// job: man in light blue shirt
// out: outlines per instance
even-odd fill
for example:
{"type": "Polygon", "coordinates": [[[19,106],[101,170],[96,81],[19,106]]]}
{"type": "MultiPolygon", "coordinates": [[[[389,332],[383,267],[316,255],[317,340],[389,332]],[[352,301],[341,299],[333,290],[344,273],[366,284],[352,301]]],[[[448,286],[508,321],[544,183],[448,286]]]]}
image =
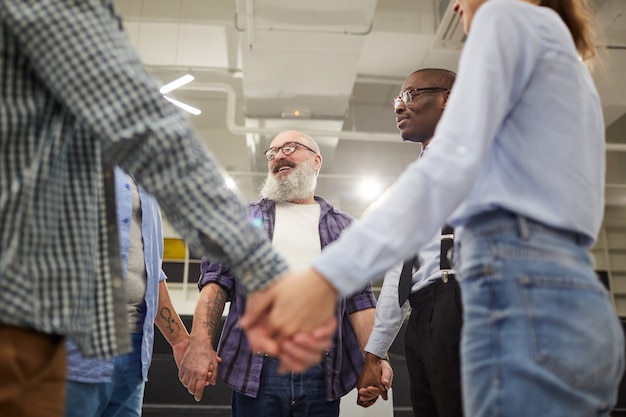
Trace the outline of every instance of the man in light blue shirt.
{"type": "Polygon", "coordinates": [[[101,360],[83,357],[74,343],[67,341],[67,386],[65,417],[96,417],[114,415],[122,417],[141,416],[144,387],[152,357],[155,323],[172,348],[177,364],[181,361],[188,344],[188,332],[172,305],[166,284],[166,276],[162,270],[163,242],[161,216],[157,202],[119,168],[115,168],[116,199],[121,256],[127,299],[127,319],[131,334],[133,351],[110,360],[101,360]]]}
{"type": "MultiPolygon", "coordinates": [[[[402,307],[398,302],[398,287],[402,264],[386,273],[376,309],[375,323],[366,346],[366,361],[358,386],[363,387],[378,385],[380,370],[380,359],[385,358],[389,349],[401,327],[410,304],[412,308],[405,336],[405,355],[411,384],[410,393],[414,416],[449,417],[462,417],[459,345],[462,317],[459,285],[448,265],[442,265],[440,257],[442,242],[441,232],[437,232],[433,239],[418,252],[418,270],[411,274],[411,294],[402,307]],[[446,280],[442,279],[442,266],[445,268],[446,280]]],[[[425,153],[444,109],[456,76],[453,72],[441,69],[422,69],[410,74],[401,87],[400,95],[393,100],[396,122],[403,139],[421,143],[425,153]]],[[[362,405],[369,406],[376,398],[368,398],[366,389],[359,400],[362,405]]]]}

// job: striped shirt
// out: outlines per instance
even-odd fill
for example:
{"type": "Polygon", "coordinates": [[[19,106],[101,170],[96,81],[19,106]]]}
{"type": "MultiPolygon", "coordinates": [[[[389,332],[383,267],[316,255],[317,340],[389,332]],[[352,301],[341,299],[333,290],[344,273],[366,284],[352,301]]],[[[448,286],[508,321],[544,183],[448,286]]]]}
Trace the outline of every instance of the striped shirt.
{"type": "MultiPolygon", "coordinates": [[[[218,348],[218,354],[223,359],[218,369],[219,376],[235,391],[251,397],[257,397],[263,363],[263,354],[252,353],[245,335],[237,325],[239,318],[243,315],[245,308],[245,296],[230,270],[222,265],[208,262],[204,258],[201,267],[201,275],[198,283],[200,290],[210,282],[218,283],[228,294],[228,298],[231,302],[229,313],[224,325],[218,348]]],[[[326,382],[326,400],[330,401],[338,399],[350,391],[356,384],[364,363],[357,338],[350,320],[350,314],[364,309],[375,308],[376,302],[370,283],[353,297],[339,299],[336,311],[338,327],[334,337],[333,347],[327,353],[324,360],[324,367],[326,382]]],[[[314,197],[320,206],[319,235],[322,250],[329,244],[338,238],[339,234],[352,222],[352,218],[334,208],[320,197],[314,197]]],[[[255,222],[263,224],[271,241],[274,233],[275,207],[274,201],[264,199],[249,205],[250,213],[255,222]]]]}
{"type": "Polygon", "coordinates": [[[395,183],[386,201],[366,215],[313,263],[313,267],[330,280],[342,294],[351,294],[365,282],[382,273],[426,244],[447,220],[462,238],[462,226],[473,216],[500,208],[520,214],[551,227],[576,232],[588,237],[589,246],[595,240],[602,220],[604,204],[605,141],[601,102],[590,73],[579,58],[571,35],[560,16],[550,8],[537,6],[521,0],[492,0],[483,4],[475,14],[460,60],[458,74],[444,113],[426,153],[410,165],[395,183]]]}
{"type": "Polygon", "coordinates": [[[190,250],[230,265],[247,290],[260,289],[288,267],[273,250],[262,229],[250,225],[244,204],[225,186],[218,163],[202,145],[183,113],[161,97],[157,83],[148,75],[115,17],[112,0],[24,1],[0,0],[0,323],[32,328],[45,333],[69,335],[87,356],[108,357],[130,349],[127,328],[114,205],[113,165],[119,165],[156,198],[166,216],[189,244],[190,250]]]}

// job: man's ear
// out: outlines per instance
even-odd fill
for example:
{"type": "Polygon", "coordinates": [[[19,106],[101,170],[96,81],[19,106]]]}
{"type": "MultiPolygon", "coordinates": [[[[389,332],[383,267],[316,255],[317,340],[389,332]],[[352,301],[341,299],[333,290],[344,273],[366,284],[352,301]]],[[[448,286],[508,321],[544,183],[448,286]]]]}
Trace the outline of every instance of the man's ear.
{"type": "Polygon", "coordinates": [[[323,161],[323,159],[321,155],[320,154],[316,154],[314,158],[315,158],[314,167],[317,174],[319,174],[323,161]]]}
{"type": "Polygon", "coordinates": [[[445,108],[446,105],[449,98],[450,92],[451,91],[447,91],[443,96],[442,104],[441,105],[442,109],[445,108]]]}

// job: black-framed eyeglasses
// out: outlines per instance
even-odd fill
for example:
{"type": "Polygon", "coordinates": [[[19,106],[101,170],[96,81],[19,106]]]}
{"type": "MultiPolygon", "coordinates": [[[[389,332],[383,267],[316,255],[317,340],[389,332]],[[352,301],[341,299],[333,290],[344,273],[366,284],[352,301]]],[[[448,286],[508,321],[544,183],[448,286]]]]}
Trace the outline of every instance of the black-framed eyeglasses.
{"type": "Polygon", "coordinates": [[[300,146],[306,149],[315,154],[318,154],[315,150],[303,144],[298,142],[293,141],[291,142],[287,142],[279,147],[272,147],[266,150],[264,154],[268,161],[273,160],[280,150],[284,155],[288,155],[293,154],[296,150],[298,146],[300,146]]]}
{"type": "Polygon", "coordinates": [[[408,105],[413,102],[414,98],[415,98],[424,93],[431,92],[449,91],[449,89],[441,87],[427,87],[425,88],[410,88],[402,91],[399,96],[395,97],[392,101],[394,109],[398,107],[402,102],[406,105],[408,105]]]}

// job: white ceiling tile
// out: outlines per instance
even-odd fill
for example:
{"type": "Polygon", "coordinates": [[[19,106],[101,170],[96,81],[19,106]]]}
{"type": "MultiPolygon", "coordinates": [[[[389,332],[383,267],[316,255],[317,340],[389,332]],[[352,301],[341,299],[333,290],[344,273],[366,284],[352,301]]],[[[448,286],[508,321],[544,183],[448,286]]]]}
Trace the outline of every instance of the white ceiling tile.
{"type": "Polygon", "coordinates": [[[433,38],[432,34],[425,35],[390,32],[374,32],[366,37],[361,53],[357,69],[358,74],[378,76],[397,77],[403,79],[410,73],[419,67],[423,58],[429,50],[433,38]]]}
{"type": "Polygon", "coordinates": [[[224,26],[219,26],[192,24],[182,24],[180,32],[180,42],[178,46],[178,53],[176,65],[195,67],[223,68],[225,69],[229,68],[229,59],[227,47],[228,46],[224,26]]]}
{"type": "Polygon", "coordinates": [[[138,51],[145,64],[150,65],[173,65],[176,61],[178,50],[180,24],[171,23],[144,22],[140,24],[137,45],[138,51]]]}

